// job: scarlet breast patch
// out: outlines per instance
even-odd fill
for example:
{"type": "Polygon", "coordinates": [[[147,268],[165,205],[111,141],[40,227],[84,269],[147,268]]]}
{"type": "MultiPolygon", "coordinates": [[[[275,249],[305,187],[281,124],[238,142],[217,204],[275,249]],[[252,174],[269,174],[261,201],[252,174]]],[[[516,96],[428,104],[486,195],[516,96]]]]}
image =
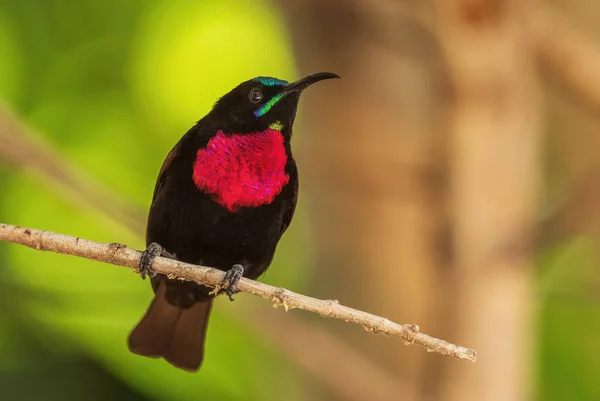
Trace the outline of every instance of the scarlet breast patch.
{"type": "Polygon", "coordinates": [[[278,130],[268,129],[261,132],[245,134],[225,134],[219,131],[216,136],[209,141],[206,147],[198,150],[197,155],[193,168],[193,179],[197,188],[202,191],[212,195],[214,200],[234,213],[241,207],[256,207],[271,203],[289,181],[289,177],[285,172],[287,157],[282,134],[278,130]]]}

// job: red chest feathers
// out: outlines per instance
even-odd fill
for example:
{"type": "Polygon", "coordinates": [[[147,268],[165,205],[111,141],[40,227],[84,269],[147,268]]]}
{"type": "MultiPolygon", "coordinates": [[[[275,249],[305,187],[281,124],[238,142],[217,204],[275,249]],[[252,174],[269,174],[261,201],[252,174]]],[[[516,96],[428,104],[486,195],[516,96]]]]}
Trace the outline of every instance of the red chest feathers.
{"type": "Polygon", "coordinates": [[[283,137],[279,131],[269,129],[262,132],[242,135],[238,134],[226,135],[220,132],[210,140],[205,148],[198,150],[197,155],[193,168],[193,179],[198,189],[206,193],[212,194],[215,201],[233,212],[242,207],[256,207],[271,203],[289,181],[289,176],[284,172],[287,160],[283,137]]]}

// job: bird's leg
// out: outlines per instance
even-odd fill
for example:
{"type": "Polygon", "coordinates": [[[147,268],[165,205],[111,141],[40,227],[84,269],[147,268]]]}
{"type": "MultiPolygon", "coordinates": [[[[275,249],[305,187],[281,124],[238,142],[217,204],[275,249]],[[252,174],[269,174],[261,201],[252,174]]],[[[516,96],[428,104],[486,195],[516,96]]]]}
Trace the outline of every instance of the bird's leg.
{"type": "Polygon", "coordinates": [[[156,274],[156,273],[152,266],[156,257],[160,256],[175,259],[176,257],[175,255],[168,252],[159,244],[155,242],[151,242],[148,246],[146,250],[142,252],[139,267],[141,278],[145,280],[147,274],[152,279],[156,274]]]}
{"type": "Polygon", "coordinates": [[[223,280],[221,284],[221,288],[225,291],[226,295],[229,297],[230,301],[234,301],[233,295],[238,292],[237,288],[237,284],[243,276],[245,269],[243,265],[239,264],[235,264],[231,269],[227,271],[223,280]]]}

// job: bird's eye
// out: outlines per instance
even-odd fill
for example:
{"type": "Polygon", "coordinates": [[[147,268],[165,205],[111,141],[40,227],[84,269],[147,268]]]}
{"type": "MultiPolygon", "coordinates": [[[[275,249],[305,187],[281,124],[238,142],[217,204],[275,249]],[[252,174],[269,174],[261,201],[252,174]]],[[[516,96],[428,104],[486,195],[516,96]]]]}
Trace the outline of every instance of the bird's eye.
{"type": "Polygon", "coordinates": [[[263,93],[258,89],[254,89],[250,92],[249,96],[250,100],[254,103],[257,103],[262,100],[263,96],[263,93]]]}

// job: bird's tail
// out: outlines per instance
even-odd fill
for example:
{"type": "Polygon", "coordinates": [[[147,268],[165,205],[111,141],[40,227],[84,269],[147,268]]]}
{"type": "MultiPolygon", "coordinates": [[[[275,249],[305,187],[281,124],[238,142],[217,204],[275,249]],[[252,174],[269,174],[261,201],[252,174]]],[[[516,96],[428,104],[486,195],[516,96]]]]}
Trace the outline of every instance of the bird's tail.
{"type": "Polygon", "coordinates": [[[128,345],[131,352],[148,357],[162,357],[171,364],[186,371],[195,372],[200,368],[204,354],[204,345],[209,318],[212,306],[213,298],[211,298],[198,302],[187,308],[173,305],[167,301],[167,285],[166,280],[161,280],[154,298],[145,315],[129,336],[128,345]]]}

